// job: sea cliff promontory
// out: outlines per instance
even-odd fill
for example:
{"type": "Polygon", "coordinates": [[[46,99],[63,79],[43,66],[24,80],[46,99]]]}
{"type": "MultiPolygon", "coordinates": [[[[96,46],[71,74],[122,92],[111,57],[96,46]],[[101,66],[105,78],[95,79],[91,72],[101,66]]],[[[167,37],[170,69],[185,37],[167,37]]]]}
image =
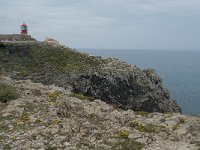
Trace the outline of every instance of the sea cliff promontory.
{"type": "Polygon", "coordinates": [[[180,114],[181,109],[163,86],[162,81],[153,69],[141,69],[136,66],[128,64],[117,59],[111,58],[104,59],[101,57],[95,57],[55,43],[32,41],[25,41],[23,42],[4,42],[0,43],[0,149],[19,149],[24,150],[31,149],[50,150],[77,149],[86,150],[90,149],[99,150],[158,150],[162,149],[171,150],[200,150],[200,117],[180,114]]]}
{"type": "Polygon", "coordinates": [[[162,86],[162,81],[155,72],[153,69],[141,69],[133,65],[128,64],[119,60],[110,58],[106,59],[99,57],[90,56],[87,54],[81,53],[73,49],[57,44],[56,45],[43,42],[4,42],[0,44],[0,75],[9,76],[14,79],[21,79],[25,80],[29,79],[35,82],[47,85],[55,84],[53,85],[71,89],[74,93],[78,93],[88,97],[92,97],[96,99],[100,99],[119,108],[126,109],[124,110],[131,109],[135,111],[158,112],[181,112],[181,109],[173,98],[171,98],[169,92],[162,86]]]}

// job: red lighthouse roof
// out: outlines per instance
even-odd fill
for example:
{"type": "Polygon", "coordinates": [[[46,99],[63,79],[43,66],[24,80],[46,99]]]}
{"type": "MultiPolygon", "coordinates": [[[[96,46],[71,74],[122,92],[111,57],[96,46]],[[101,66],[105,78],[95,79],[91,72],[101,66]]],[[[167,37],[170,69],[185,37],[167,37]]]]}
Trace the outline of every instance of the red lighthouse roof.
{"type": "Polygon", "coordinates": [[[28,26],[24,23],[20,26],[26,26],[26,27],[28,26]]]}
{"type": "Polygon", "coordinates": [[[24,23],[22,24],[20,30],[21,28],[21,34],[28,34],[28,26],[24,23]]]}

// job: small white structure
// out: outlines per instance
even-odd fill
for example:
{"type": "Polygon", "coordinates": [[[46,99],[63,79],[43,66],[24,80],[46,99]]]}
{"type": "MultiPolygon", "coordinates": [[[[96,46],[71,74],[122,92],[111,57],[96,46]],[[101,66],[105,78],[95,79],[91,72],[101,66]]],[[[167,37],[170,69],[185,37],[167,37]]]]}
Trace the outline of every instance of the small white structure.
{"type": "Polygon", "coordinates": [[[54,44],[58,44],[60,43],[56,40],[52,38],[47,37],[44,41],[45,42],[54,44]]]}

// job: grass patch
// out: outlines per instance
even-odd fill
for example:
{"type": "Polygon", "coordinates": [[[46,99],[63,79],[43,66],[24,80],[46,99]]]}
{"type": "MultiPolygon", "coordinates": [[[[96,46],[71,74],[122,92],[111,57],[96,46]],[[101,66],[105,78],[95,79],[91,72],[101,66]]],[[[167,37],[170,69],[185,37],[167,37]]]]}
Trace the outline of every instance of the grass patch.
{"type": "MultiPolygon", "coordinates": [[[[93,56],[90,56],[76,51],[66,47],[59,46],[55,47],[46,43],[35,43],[34,44],[28,43],[12,43],[0,46],[0,62],[2,62],[0,72],[5,75],[10,74],[17,71],[16,77],[24,79],[25,78],[34,78],[34,81],[47,84],[53,84],[55,80],[58,80],[57,75],[62,76],[62,78],[67,79],[71,74],[75,74],[84,73],[91,69],[99,69],[101,65],[105,63],[104,61],[93,56]]],[[[61,85],[64,83],[58,83],[61,85]]]]}
{"type": "Polygon", "coordinates": [[[19,98],[19,94],[16,88],[15,87],[10,85],[3,82],[0,82],[0,102],[2,103],[6,103],[10,100],[13,100],[19,98]]]}

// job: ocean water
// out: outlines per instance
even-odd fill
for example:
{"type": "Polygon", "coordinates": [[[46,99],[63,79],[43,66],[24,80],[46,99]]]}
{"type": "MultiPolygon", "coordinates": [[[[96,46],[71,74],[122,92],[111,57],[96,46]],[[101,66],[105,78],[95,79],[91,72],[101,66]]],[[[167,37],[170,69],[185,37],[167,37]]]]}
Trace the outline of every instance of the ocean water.
{"type": "Polygon", "coordinates": [[[184,114],[200,115],[200,51],[189,51],[156,50],[115,50],[87,49],[81,49],[79,50],[88,53],[92,55],[105,57],[114,57],[127,62],[127,63],[132,64],[144,69],[150,68],[155,69],[157,73],[161,78],[163,82],[164,87],[166,87],[169,91],[171,96],[175,98],[179,106],[181,107],[184,114]]]}

